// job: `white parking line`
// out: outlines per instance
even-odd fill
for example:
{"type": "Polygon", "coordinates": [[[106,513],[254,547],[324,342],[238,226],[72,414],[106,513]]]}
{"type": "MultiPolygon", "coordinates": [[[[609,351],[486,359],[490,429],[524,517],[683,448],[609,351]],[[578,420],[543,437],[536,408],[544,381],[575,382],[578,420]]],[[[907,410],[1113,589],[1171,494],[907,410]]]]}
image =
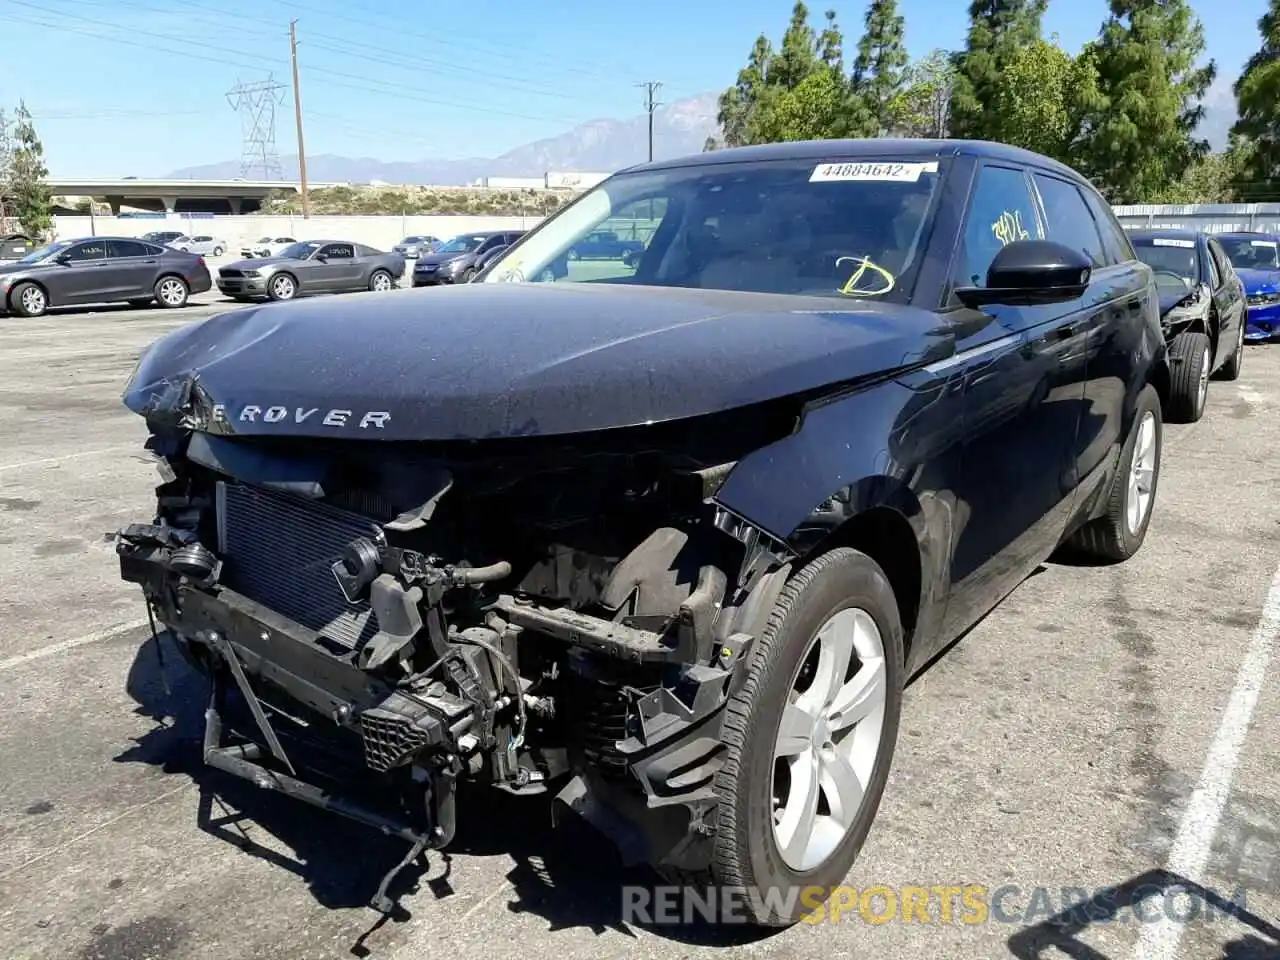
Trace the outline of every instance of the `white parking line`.
{"type": "Polygon", "coordinates": [[[19,666],[83,646],[112,638],[149,625],[149,621],[144,618],[115,626],[79,637],[57,642],[41,648],[0,661],[0,673],[19,666]]]}
{"type": "Polygon", "coordinates": [[[130,451],[141,451],[141,446],[137,444],[132,444],[127,446],[123,445],[86,451],[54,457],[44,458],[8,464],[0,465],[0,472],[59,463],[74,459],[130,451]]]}
{"type": "MultiPolygon", "coordinates": [[[[1168,860],[1168,871],[1194,883],[1203,883],[1203,876],[1229,795],[1233,777],[1280,630],[1280,569],[1276,570],[1263,606],[1262,614],[1237,673],[1236,680],[1198,782],[1184,812],[1168,860]]],[[[1184,926],[1165,915],[1160,921],[1143,926],[1135,957],[1139,960],[1175,960],[1184,926]]]]}

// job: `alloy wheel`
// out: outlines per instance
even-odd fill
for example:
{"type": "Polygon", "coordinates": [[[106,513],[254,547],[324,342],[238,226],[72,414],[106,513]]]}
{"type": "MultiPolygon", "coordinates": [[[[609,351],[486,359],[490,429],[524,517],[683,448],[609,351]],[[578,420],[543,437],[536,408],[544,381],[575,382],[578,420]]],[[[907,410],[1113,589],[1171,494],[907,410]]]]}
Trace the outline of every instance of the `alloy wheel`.
{"type": "Polygon", "coordinates": [[[278,299],[290,299],[294,295],[295,289],[293,281],[287,276],[281,276],[272,281],[272,289],[278,299]]]}
{"type": "Polygon", "coordinates": [[[1126,524],[1130,535],[1137,535],[1150,509],[1156,469],[1156,449],[1155,445],[1156,427],[1154,413],[1148,410],[1144,414],[1139,426],[1131,460],[1126,500],[1126,524]]]}
{"type": "Polygon", "coordinates": [[[24,311],[31,315],[40,315],[46,308],[46,298],[44,294],[39,288],[33,286],[22,290],[21,301],[24,311]]]}
{"type": "Polygon", "coordinates": [[[379,272],[374,275],[373,279],[372,290],[380,292],[387,291],[392,288],[392,279],[387,273],[379,272]]]}
{"type": "Polygon", "coordinates": [[[177,306],[183,303],[186,296],[186,292],[182,283],[176,279],[168,278],[161,283],[159,290],[159,295],[163,302],[170,306],[177,306]]]}
{"type": "Polygon", "coordinates": [[[773,819],[774,838],[782,860],[796,872],[810,871],[826,861],[838,848],[854,826],[877,761],[888,696],[884,643],[874,618],[865,610],[850,607],[835,614],[819,629],[802,660],[779,725],[774,748],[773,819]]]}

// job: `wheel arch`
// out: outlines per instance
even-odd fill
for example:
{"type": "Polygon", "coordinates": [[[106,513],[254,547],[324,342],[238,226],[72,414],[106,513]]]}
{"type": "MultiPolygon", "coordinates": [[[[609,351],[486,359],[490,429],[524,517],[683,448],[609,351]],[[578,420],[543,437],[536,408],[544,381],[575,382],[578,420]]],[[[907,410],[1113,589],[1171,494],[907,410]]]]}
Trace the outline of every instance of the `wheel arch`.
{"type": "Polygon", "coordinates": [[[889,503],[878,503],[851,516],[824,536],[809,545],[796,564],[798,570],[816,557],[839,547],[848,547],[866,554],[884,571],[895,597],[903,630],[904,654],[909,661],[912,642],[916,635],[924,599],[924,561],[915,527],[899,507],[889,503]]]}

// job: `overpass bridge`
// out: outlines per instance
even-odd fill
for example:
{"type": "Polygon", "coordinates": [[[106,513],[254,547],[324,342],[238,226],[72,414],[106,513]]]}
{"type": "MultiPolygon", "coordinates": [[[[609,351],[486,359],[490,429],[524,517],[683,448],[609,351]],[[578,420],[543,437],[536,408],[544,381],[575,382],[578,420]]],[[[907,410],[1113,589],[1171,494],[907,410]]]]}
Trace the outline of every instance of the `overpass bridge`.
{"type": "MultiPolygon", "coordinates": [[[[260,211],[264,198],[276,192],[300,193],[300,183],[293,181],[162,179],[131,178],[91,179],[60,178],[47,180],[54,197],[89,197],[109,205],[113,215],[118,215],[122,206],[171,214],[196,213],[235,215],[260,211]]],[[[344,185],[331,183],[308,184],[311,189],[344,185]]]]}

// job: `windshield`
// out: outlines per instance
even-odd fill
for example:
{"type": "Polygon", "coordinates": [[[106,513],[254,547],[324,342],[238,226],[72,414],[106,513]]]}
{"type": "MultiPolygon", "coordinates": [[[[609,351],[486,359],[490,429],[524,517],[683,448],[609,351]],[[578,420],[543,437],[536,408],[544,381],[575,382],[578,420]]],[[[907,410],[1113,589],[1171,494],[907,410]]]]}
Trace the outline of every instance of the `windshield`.
{"type": "Polygon", "coordinates": [[[296,259],[307,259],[319,248],[319,244],[312,242],[296,242],[282,248],[276,256],[283,258],[296,259]]]}
{"type": "Polygon", "coordinates": [[[1225,250],[1233,266],[1239,269],[1280,269],[1280,246],[1274,239],[1252,239],[1237,237],[1218,237],[1219,241],[1225,250]]]}
{"type": "Polygon", "coordinates": [[[1156,271],[1156,280],[1159,285],[1176,284],[1180,278],[1186,290],[1199,282],[1200,272],[1199,252],[1195,240],[1182,238],[1139,238],[1132,239],[1139,259],[1156,271]]]}
{"type": "Polygon", "coordinates": [[[892,159],[833,163],[797,160],[715,164],[615,175],[515,243],[480,282],[575,282],[616,283],[851,298],[908,299],[933,211],[932,201],[945,172],[937,162],[892,159]]]}
{"type": "Polygon", "coordinates": [[[468,253],[480,246],[487,238],[483,236],[468,236],[456,236],[437,247],[435,253],[468,253]]]}
{"type": "Polygon", "coordinates": [[[410,236],[404,238],[401,242],[402,245],[417,244],[426,242],[428,238],[416,236],[410,236]]]}
{"type": "Polygon", "coordinates": [[[28,264],[38,262],[70,246],[71,241],[57,241],[45,247],[35,250],[18,260],[17,263],[28,264]]]}

